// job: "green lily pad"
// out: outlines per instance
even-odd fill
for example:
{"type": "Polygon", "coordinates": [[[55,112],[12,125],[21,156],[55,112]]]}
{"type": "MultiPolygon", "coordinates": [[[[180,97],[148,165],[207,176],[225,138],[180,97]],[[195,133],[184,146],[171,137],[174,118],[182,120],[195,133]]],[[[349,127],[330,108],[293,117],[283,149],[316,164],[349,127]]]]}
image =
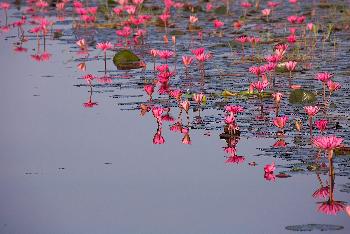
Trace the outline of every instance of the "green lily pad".
{"type": "Polygon", "coordinates": [[[129,50],[122,50],[115,54],[115,55],[113,58],[113,62],[118,69],[121,70],[125,70],[136,69],[141,68],[140,62],[140,58],[132,52],[129,50]]]}
{"type": "Polygon", "coordinates": [[[186,34],[186,33],[180,30],[174,30],[170,32],[170,35],[173,36],[181,36],[186,34]]]}
{"type": "Polygon", "coordinates": [[[334,152],[335,154],[341,156],[350,155],[350,147],[344,146],[341,147],[334,150],[334,152]]]}
{"type": "Polygon", "coordinates": [[[203,29],[199,26],[191,24],[189,24],[187,28],[187,29],[192,32],[195,31],[199,31],[203,29]]]}
{"type": "Polygon", "coordinates": [[[227,10],[226,6],[222,5],[223,6],[220,6],[214,10],[215,14],[221,15],[226,14],[227,10]]]}
{"type": "Polygon", "coordinates": [[[313,92],[302,89],[296,89],[291,92],[289,98],[289,103],[294,104],[307,104],[316,102],[316,96],[313,92]]]}

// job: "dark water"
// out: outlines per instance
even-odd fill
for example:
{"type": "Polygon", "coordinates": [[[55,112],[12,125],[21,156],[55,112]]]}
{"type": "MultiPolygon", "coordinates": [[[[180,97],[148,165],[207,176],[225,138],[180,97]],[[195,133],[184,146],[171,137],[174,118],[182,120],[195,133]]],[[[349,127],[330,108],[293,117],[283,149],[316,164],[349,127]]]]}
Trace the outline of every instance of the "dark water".
{"type": "MultiPolygon", "coordinates": [[[[215,60],[207,64],[206,79],[203,85],[195,68],[190,72],[191,80],[187,81],[179,58],[177,59],[178,73],[170,84],[192,92],[204,91],[208,97],[207,105],[201,111],[202,122],[196,121],[197,112],[190,111],[190,128],[191,145],[181,144],[182,134],[171,132],[167,123],[162,127],[165,145],[152,145],[152,139],[157,130],[157,124],[150,112],[140,117],[139,104],[148,102],[143,90],[144,80],[153,79],[153,60],[142,52],[143,48],[136,50],[148,63],[147,71],[136,70],[128,72],[130,79],[116,78],[111,85],[94,84],[92,100],[98,103],[94,108],[84,108],[83,103],[87,102],[90,96],[89,89],[81,78],[84,73],[77,70],[76,65],[83,60],[76,55],[77,49],[74,43],[80,32],[72,30],[70,18],[54,27],[64,29],[64,36],[58,40],[48,39],[47,50],[53,55],[50,61],[39,63],[29,58],[37,44],[34,36],[24,45],[28,49],[28,53],[13,53],[13,43],[17,41],[15,30],[0,36],[1,98],[0,131],[0,233],[198,233],[289,233],[293,230],[305,230],[312,229],[317,233],[323,228],[325,232],[348,233],[350,227],[347,212],[341,212],[336,215],[327,215],[317,212],[318,201],[311,196],[320,186],[317,174],[325,184],[328,179],[328,170],[310,171],[306,167],[315,162],[316,151],[310,144],[305,121],[303,134],[297,134],[290,123],[285,139],[288,144],[286,148],[274,148],[275,130],[270,120],[274,117],[272,100],[263,101],[268,118],[266,122],[256,121],[254,117],[259,114],[259,101],[254,99],[245,100],[217,98],[210,94],[219,94],[226,88],[238,91],[246,89],[254,77],[246,72],[253,63],[241,64],[238,54],[232,55],[229,47],[215,47],[229,41],[236,36],[229,34],[231,19],[222,17],[228,22],[224,30],[227,37],[207,37],[203,46],[214,52],[215,60]],[[238,118],[242,131],[237,147],[238,155],[246,157],[242,164],[227,164],[224,149],[227,143],[218,136],[223,130],[223,106],[228,103],[238,103],[247,110],[238,118]],[[292,177],[265,181],[263,167],[273,161],[277,164],[276,173],[285,172],[292,177]],[[237,79],[229,76],[218,77],[219,71],[238,74],[237,79]],[[248,162],[256,162],[257,166],[250,166],[248,162]]],[[[349,31],[341,31],[336,34],[339,45],[334,58],[331,44],[327,44],[325,52],[316,54],[311,71],[295,73],[296,82],[311,89],[320,90],[320,85],[312,78],[319,69],[335,73],[335,80],[342,83],[342,88],[332,99],[337,107],[330,110],[330,118],[338,121],[343,128],[335,132],[330,129],[327,133],[343,137],[349,144],[349,31]]],[[[335,158],[335,200],[349,202],[349,155],[335,158]]],[[[88,73],[103,75],[102,54],[91,47],[90,60],[86,62],[88,73]]],[[[306,121],[302,106],[288,105],[288,99],[284,98],[281,111],[287,115],[297,116],[306,121]]],[[[150,27],[149,48],[165,49],[159,35],[163,35],[159,28],[150,27]]],[[[175,119],[178,114],[176,103],[165,96],[156,96],[154,102],[172,108],[170,113],[175,119]]],[[[114,30],[101,29],[94,32],[96,42],[115,38],[114,30]]],[[[179,54],[188,53],[189,34],[177,39],[179,54]]],[[[120,77],[125,76],[125,72],[116,70],[111,60],[107,60],[108,74],[120,77]]],[[[290,92],[283,84],[284,73],[277,78],[277,85],[283,92],[290,92]]],[[[293,9],[275,15],[284,19],[293,9]]],[[[178,21],[177,28],[184,30],[186,26],[178,21]]],[[[183,13],[183,23],[188,19],[188,13],[183,13]]],[[[12,10],[12,20],[19,14],[12,10]]],[[[112,58],[113,52],[108,52],[108,57],[112,58]]]]}

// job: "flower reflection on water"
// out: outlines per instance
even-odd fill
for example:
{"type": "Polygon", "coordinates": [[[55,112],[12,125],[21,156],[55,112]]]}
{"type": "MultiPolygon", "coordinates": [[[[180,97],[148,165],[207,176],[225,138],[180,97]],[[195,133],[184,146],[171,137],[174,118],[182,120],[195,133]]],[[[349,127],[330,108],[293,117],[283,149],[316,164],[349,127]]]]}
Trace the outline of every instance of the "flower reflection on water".
{"type": "MultiPolygon", "coordinates": [[[[284,172],[286,161],[293,160],[305,163],[312,159],[316,169],[308,171],[317,175],[320,185],[312,194],[313,199],[327,199],[318,204],[317,211],[329,215],[335,215],[350,210],[345,202],[335,200],[335,167],[339,168],[337,157],[343,153],[348,156],[348,113],[346,101],[340,100],[338,92],[345,96],[348,91],[348,81],[344,79],[343,70],[339,72],[317,61],[321,44],[333,40],[330,36],[334,36],[334,47],[344,42],[335,39],[340,26],[321,36],[317,34],[326,30],[307,13],[283,17],[283,29],[277,34],[284,36],[273,38],[275,21],[285,9],[279,9],[280,2],[261,3],[264,7],[259,10],[259,1],[254,5],[248,0],[236,4],[240,8],[234,13],[243,13],[242,17],[233,19],[216,15],[217,0],[206,4],[206,13],[191,5],[170,1],[164,1],[164,9],[158,12],[158,6],[149,12],[155,4],[141,1],[121,1],[112,4],[114,8],[94,3],[75,1],[71,4],[67,1],[56,2],[54,14],[46,15],[51,9],[46,1],[28,1],[28,9],[18,12],[16,16],[7,16],[12,4],[0,3],[4,16],[1,22],[1,34],[7,35],[15,29],[13,51],[37,62],[55,62],[57,50],[51,47],[55,40],[67,43],[74,48],[68,54],[73,57],[74,67],[88,84],[82,85],[90,91],[83,108],[100,108],[94,97],[119,89],[137,93],[142,91],[137,101],[128,103],[132,110],[138,109],[145,123],[151,116],[155,130],[149,138],[156,145],[163,145],[171,141],[166,132],[169,128],[171,134],[178,134],[181,147],[198,147],[200,140],[197,133],[203,131],[206,137],[215,136],[224,142],[225,161],[228,168],[241,168],[248,165],[260,172],[262,180],[275,181],[274,186],[280,179],[292,177],[293,170],[284,172]],[[267,138],[275,141],[269,145],[269,155],[279,159],[269,160],[262,164],[254,162],[251,155],[238,153],[238,144],[245,144],[245,137],[267,138]],[[109,55],[122,49],[129,50],[138,57],[138,67],[123,71],[113,70],[109,64],[114,60],[109,55]],[[314,95],[316,101],[302,102],[292,105],[291,94],[297,91],[314,95]],[[319,152],[317,157],[310,159],[306,156],[315,150],[319,152]],[[328,179],[325,183],[320,179],[328,168],[328,179]],[[186,20],[186,29],[178,24],[182,18],[186,20]],[[98,63],[103,60],[103,71],[97,71],[98,63]],[[307,120],[310,132],[306,131],[303,125],[307,120]],[[335,74],[323,71],[323,65],[335,74]],[[55,27],[62,27],[63,31],[54,31],[55,27]],[[68,31],[65,23],[72,24],[68,31]],[[238,89],[231,92],[225,89],[238,89]],[[232,75],[231,66],[236,74],[232,75]]],[[[228,16],[233,8],[226,9],[228,16]]]]}

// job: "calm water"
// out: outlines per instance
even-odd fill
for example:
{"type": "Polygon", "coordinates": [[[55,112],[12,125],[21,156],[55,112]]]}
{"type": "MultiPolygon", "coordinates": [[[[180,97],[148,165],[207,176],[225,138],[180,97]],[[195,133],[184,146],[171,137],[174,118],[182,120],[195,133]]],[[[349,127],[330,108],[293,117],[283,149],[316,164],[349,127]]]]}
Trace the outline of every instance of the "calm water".
{"type": "MultiPolygon", "coordinates": [[[[325,184],[328,179],[328,171],[310,172],[305,168],[317,153],[309,144],[303,145],[295,142],[299,138],[308,143],[309,135],[292,133],[293,125],[289,126],[285,139],[288,144],[286,148],[273,148],[275,128],[268,122],[254,121],[259,112],[258,100],[229,100],[211,97],[210,93],[220,93],[225,86],[232,90],[244,90],[250,78],[245,75],[250,64],[240,64],[227,68],[226,72],[240,74],[236,80],[231,77],[217,78],[218,70],[214,62],[208,64],[207,79],[202,87],[195,69],[192,73],[192,87],[187,82],[180,68],[173,84],[191,92],[202,90],[208,94],[208,102],[201,112],[202,122],[198,123],[197,112],[190,111],[190,131],[191,145],[181,144],[182,134],[171,132],[167,123],[161,128],[166,144],[156,145],[151,142],[157,130],[157,124],[150,112],[141,117],[139,109],[140,103],[148,103],[143,90],[143,81],[153,78],[153,66],[151,58],[144,56],[148,66],[147,71],[136,70],[129,72],[131,79],[117,78],[109,85],[94,85],[92,100],[99,104],[90,109],[82,105],[89,100],[89,88],[81,78],[85,74],[75,68],[82,59],[76,54],[78,50],[74,44],[78,33],[72,31],[70,18],[54,27],[63,29],[65,35],[58,40],[47,39],[47,49],[53,55],[49,61],[40,63],[31,59],[29,54],[35,54],[36,40],[34,36],[23,46],[29,49],[26,53],[13,53],[13,43],[18,42],[16,29],[0,36],[1,100],[0,131],[0,233],[27,233],[32,234],[63,233],[190,233],[292,233],[287,226],[314,224],[329,225],[326,233],[333,228],[339,229],[334,233],[349,233],[350,225],[346,212],[341,212],[336,215],[327,215],[317,212],[318,201],[311,196],[320,186],[317,173],[325,184]],[[243,130],[237,146],[238,155],[245,157],[245,161],[239,164],[227,164],[224,149],[226,142],[218,137],[223,130],[223,107],[227,103],[239,103],[248,110],[237,119],[243,130]],[[273,161],[277,164],[276,173],[285,172],[292,176],[271,181],[265,181],[263,167],[273,161]],[[250,166],[249,162],[256,162],[257,166],[250,166]],[[299,171],[291,168],[304,169],[299,171]]],[[[331,111],[331,118],[336,118],[344,128],[334,133],[345,138],[345,144],[349,143],[348,127],[349,113],[349,85],[346,75],[349,70],[348,57],[349,37],[348,32],[339,32],[340,48],[335,58],[315,56],[315,68],[322,66],[336,74],[336,80],[342,82],[343,88],[334,98],[339,108],[331,111]]],[[[334,165],[336,171],[334,195],[336,200],[349,202],[349,160],[347,155],[335,159],[334,165]]],[[[91,47],[90,59],[86,63],[89,73],[103,75],[102,54],[91,47]]],[[[227,60],[225,56],[230,56],[230,48],[211,48],[218,53],[216,62],[220,64],[219,69],[225,69],[223,65],[237,61],[227,60]]],[[[166,96],[156,96],[155,103],[162,102],[171,108],[170,114],[176,119],[179,112],[175,102],[167,100],[166,96]]],[[[95,33],[95,41],[103,41],[115,37],[114,30],[103,29],[95,33]]],[[[286,97],[283,109],[284,114],[303,115],[302,107],[289,105],[286,97]]],[[[315,70],[297,74],[302,85],[312,80],[315,70]]],[[[125,72],[116,70],[111,60],[107,62],[108,74],[120,77],[125,76],[125,72]]],[[[178,49],[187,53],[189,36],[178,40],[178,49]]],[[[204,46],[209,49],[212,42],[224,43],[230,39],[209,37],[204,46]]],[[[273,117],[273,103],[269,99],[264,103],[268,118],[273,117]]],[[[153,35],[148,46],[162,48],[162,42],[153,35]]],[[[314,82],[309,87],[320,89],[318,83],[314,82]]],[[[157,28],[151,27],[150,31],[159,32],[157,28]]],[[[112,57],[115,52],[108,52],[108,58],[112,57]]],[[[17,11],[11,11],[11,15],[19,15],[17,11]]],[[[177,64],[182,66],[179,58],[177,64]]]]}

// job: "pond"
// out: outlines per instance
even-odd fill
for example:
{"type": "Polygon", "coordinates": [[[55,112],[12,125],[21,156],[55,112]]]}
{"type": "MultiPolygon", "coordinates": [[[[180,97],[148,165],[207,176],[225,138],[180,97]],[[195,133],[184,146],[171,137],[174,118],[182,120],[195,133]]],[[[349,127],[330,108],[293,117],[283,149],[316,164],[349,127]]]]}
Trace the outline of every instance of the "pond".
{"type": "Polygon", "coordinates": [[[202,233],[290,233],[303,231],[349,233],[350,201],[350,96],[350,2],[345,0],[325,1],[170,1],[147,0],[93,1],[19,1],[0,2],[0,58],[1,78],[0,95],[2,102],[0,144],[1,159],[0,168],[0,233],[27,233],[31,234],[62,233],[202,233]]]}

